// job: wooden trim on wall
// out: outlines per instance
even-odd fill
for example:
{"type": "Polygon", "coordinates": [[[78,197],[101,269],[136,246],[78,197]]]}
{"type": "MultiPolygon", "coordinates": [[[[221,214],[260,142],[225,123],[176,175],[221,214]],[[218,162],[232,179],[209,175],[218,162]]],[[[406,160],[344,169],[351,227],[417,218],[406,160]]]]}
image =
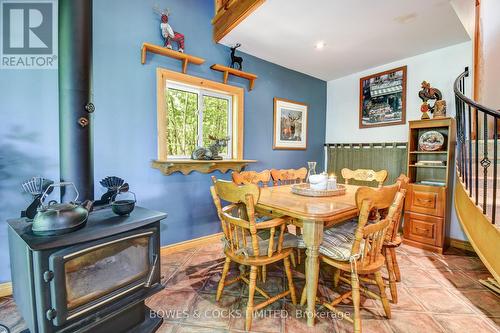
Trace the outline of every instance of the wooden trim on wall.
{"type": "Polygon", "coordinates": [[[10,282],[0,283],[0,297],[4,297],[12,295],[12,283],[10,282]]]}
{"type": "Polygon", "coordinates": [[[232,158],[238,160],[243,160],[244,122],[244,90],[243,88],[230,85],[165,69],[159,67],[157,70],[157,120],[158,142],[158,160],[163,161],[167,161],[167,148],[168,108],[166,107],[165,92],[167,80],[174,81],[179,83],[193,86],[198,88],[231,95],[232,97],[232,127],[232,158]]]}
{"type": "MultiPolygon", "coordinates": [[[[480,0],[475,0],[475,16],[474,29],[473,52],[473,59],[472,88],[472,96],[474,101],[480,102],[480,98],[481,82],[480,84],[481,76],[481,69],[483,60],[482,55],[481,29],[480,16],[480,0]]],[[[476,139],[477,134],[476,131],[476,126],[475,113],[478,111],[474,108],[472,111],[472,127],[471,139],[476,139]]]]}
{"type": "Polygon", "coordinates": [[[469,241],[456,239],[447,237],[446,239],[446,243],[451,247],[458,248],[456,249],[464,250],[470,252],[474,252],[475,254],[475,251],[473,247],[470,243],[469,241]]]}
{"type": "MultiPolygon", "coordinates": [[[[473,58],[473,98],[475,101],[479,101],[480,91],[480,68],[482,60],[481,49],[481,36],[480,13],[480,0],[476,0],[475,5],[475,21],[474,25],[473,58]]],[[[472,127],[475,128],[475,126],[472,127]]]]}
{"type": "Polygon", "coordinates": [[[219,243],[223,235],[223,232],[218,233],[193,239],[173,244],[161,247],[161,255],[167,255],[176,252],[185,250],[190,249],[194,247],[197,247],[210,244],[219,243]]]}
{"type": "MultiPolygon", "coordinates": [[[[172,253],[189,249],[200,246],[212,244],[220,242],[221,237],[224,236],[222,232],[214,234],[205,236],[177,243],[164,246],[161,247],[160,251],[161,255],[167,255],[172,253]]],[[[10,282],[0,283],[0,297],[4,297],[12,295],[12,283],[10,282]]]]}

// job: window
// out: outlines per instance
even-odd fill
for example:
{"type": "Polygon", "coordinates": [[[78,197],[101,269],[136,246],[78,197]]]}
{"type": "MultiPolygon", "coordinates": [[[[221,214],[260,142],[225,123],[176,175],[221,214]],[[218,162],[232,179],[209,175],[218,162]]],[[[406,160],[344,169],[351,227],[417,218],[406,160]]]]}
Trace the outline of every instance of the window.
{"type": "Polygon", "coordinates": [[[190,159],[192,151],[199,146],[208,148],[213,142],[209,136],[218,138],[229,137],[228,145],[219,152],[224,159],[233,160],[243,159],[243,88],[236,87],[221,83],[207,80],[159,68],[157,72],[158,128],[158,160],[185,160],[190,159]]]}
{"type": "MultiPolygon", "coordinates": [[[[208,147],[214,142],[208,137],[210,136],[218,138],[231,137],[232,103],[232,96],[227,94],[223,94],[173,82],[167,81],[165,95],[167,112],[167,154],[168,158],[190,158],[191,154],[197,146],[208,147]]],[[[231,141],[229,141],[227,146],[220,151],[220,155],[225,159],[231,158],[231,141]]]]}

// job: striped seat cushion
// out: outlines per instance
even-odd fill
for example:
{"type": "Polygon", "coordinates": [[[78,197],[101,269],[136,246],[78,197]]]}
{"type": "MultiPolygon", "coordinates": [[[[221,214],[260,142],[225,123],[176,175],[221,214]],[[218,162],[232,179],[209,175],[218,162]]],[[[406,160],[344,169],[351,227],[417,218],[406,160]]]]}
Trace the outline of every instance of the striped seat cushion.
{"type": "MultiPolygon", "coordinates": [[[[354,234],[357,226],[357,219],[353,219],[337,225],[324,231],[323,240],[322,244],[320,245],[319,252],[323,255],[327,256],[335,260],[344,261],[349,261],[351,254],[352,246],[355,238],[354,234]]],[[[298,244],[298,248],[306,248],[305,244],[302,238],[300,238],[298,244]]]]}
{"type": "Polygon", "coordinates": [[[353,234],[354,234],[358,225],[358,218],[353,218],[353,219],[345,221],[346,222],[339,223],[333,226],[329,229],[338,230],[344,232],[349,232],[353,234]]]}

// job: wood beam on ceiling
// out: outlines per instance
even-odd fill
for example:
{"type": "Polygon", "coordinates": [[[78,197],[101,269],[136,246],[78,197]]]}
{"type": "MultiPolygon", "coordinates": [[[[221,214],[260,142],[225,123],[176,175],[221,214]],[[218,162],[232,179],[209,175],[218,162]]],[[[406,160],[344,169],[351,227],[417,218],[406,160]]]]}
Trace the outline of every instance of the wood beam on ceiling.
{"type": "Polygon", "coordinates": [[[218,42],[254,11],[263,4],[266,0],[232,0],[223,2],[221,7],[216,9],[216,14],[212,20],[213,30],[213,38],[215,42],[218,42]]]}

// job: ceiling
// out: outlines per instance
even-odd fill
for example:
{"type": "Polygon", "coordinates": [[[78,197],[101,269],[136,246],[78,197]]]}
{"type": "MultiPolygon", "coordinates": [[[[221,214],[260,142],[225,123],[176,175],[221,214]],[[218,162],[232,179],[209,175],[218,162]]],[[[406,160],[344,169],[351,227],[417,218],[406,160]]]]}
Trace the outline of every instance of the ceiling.
{"type": "Polygon", "coordinates": [[[222,39],[221,44],[232,45],[238,42],[242,44],[241,51],[297,71],[325,80],[331,80],[376,66],[469,40],[468,35],[448,0],[308,0],[268,0],[222,39]],[[318,41],[323,41],[326,45],[319,51],[314,47],[318,41]]]}

